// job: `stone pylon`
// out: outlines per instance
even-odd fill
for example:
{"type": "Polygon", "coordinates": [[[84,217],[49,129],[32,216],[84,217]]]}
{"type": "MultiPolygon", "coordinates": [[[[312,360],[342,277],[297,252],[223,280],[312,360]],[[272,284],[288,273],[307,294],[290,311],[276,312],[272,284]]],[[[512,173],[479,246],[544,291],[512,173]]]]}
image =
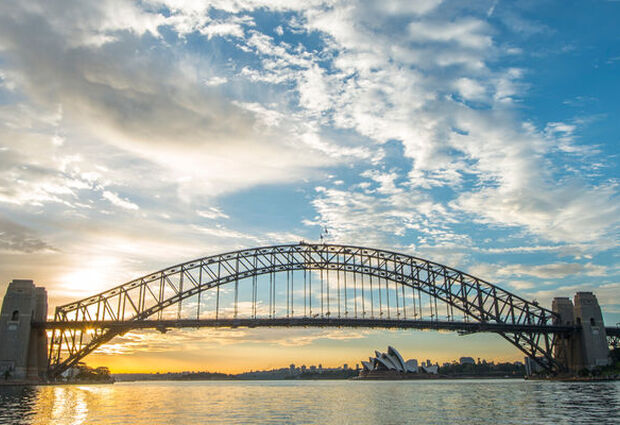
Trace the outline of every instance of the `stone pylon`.
{"type": "Polygon", "coordinates": [[[47,318],[47,294],[44,288],[35,286],[32,280],[13,280],[9,285],[5,295],[0,313],[0,380],[44,380],[47,369],[47,337],[44,329],[32,329],[31,322],[44,322],[47,318]]]}
{"type": "Polygon", "coordinates": [[[580,327],[578,332],[565,335],[558,335],[554,354],[555,358],[565,365],[569,371],[575,373],[584,369],[592,370],[597,367],[608,365],[610,361],[608,344],[606,338],[606,333],[600,306],[596,297],[592,292],[578,292],[574,298],[574,302],[565,297],[557,297],[553,299],[552,310],[559,315],[558,325],[576,325],[580,327]]]}

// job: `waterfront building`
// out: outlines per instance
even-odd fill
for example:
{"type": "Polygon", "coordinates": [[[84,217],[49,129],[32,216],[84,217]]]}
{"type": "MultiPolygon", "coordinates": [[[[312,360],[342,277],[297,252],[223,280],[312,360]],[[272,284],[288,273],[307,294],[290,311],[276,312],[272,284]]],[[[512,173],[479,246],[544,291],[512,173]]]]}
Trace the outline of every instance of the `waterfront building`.
{"type": "MultiPolygon", "coordinates": [[[[525,357],[524,360],[525,364],[525,371],[527,376],[530,376],[544,371],[543,367],[537,362],[533,359],[529,357],[525,357]]],[[[540,357],[539,358],[540,361],[545,361],[545,359],[540,357]]]]}
{"type": "Polygon", "coordinates": [[[470,364],[475,365],[475,361],[474,358],[470,357],[460,357],[459,362],[462,365],[466,364],[470,364]]]}
{"type": "Polygon", "coordinates": [[[405,362],[405,363],[409,372],[416,373],[419,371],[418,363],[417,359],[410,359],[405,362]]]}
{"type": "Polygon", "coordinates": [[[394,347],[389,346],[387,352],[380,352],[375,349],[375,357],[370,357],[368,361],[362,361],[362,369],[359,376],[364,378],[391,379],[397,379],[413,377],[420,373],[436,375],[438,372],[438,365],[432,365],[429,359],[426,364],[419,366],[416,359],[410,359],[405,361],[399,352],[394,347]]]}
{"type": "Polygon", "coordinates": [[[422,369],[425,373],[435,375],[439,374],[438,373],[439,366],[437,365],[430,365],[426,364],[428,365],[422,367],[422,369]]]}

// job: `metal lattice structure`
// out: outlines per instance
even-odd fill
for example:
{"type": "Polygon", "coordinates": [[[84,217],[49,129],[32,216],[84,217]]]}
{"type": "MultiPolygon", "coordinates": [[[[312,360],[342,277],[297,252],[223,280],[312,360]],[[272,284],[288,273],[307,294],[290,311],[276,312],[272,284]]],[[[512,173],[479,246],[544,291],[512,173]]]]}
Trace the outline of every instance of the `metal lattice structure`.
{"type": "Polygon", "coordinates": [[[610,349],[616,349],[620,348],[620,323],[616,323],[616,327],[606,327],[606,334],[608,342],[610,349]]]}
{"type": "Polygon", "coordinates": [[[101,293],[57,308],[54,321],[43,325],[52,332],[49,349],[49,369],[51,377],[57,376],[101,345],[130,330],[149,327],[164,330],[171,327],[235,326],[321,326],[449,329],[465,333],[486,331],[497,333],[549,370],[558,370],[563,367],[552,357],[557,334],[572,332],[572,328],[554,325],[555,313],[485,281],[450,267],[405,254],[357,246],[301,243],[262,247],[214,255],[170,267],[128,282],[101,293]],[[240,281],[245,281],[251,295],[251,302],[239,303],[240,281]],[[201,299],[208,296],[215,298],[215,307],[206,319],[201,299]],[[226,289],[232,306],[225,308],[219,303],[226,289]],[[269,280],[260,289],[259,278],[269,280]]]}

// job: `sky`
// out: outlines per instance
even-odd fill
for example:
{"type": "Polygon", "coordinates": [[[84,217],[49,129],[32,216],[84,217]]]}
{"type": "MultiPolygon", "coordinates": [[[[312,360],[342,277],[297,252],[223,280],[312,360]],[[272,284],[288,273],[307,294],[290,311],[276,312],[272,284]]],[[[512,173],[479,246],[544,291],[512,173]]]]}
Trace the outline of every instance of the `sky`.
{"type": "MultiPolygon", "coordinates": [[[[0,2],[0,294],[14,278],[29,278],[48,289],[50,309],[177,263],[234,249],[318,239],[323,226],[330,232],[327,241],[390,249],[447,264],[549,307],[553,296],[573,296],[576,291],[595,291],[608,326],[620,322],[620,121],[620,33],[617,26],[620,2],[599,0],[441,1],[220,0],[195,2],[187,0],[15,1],[0,2]]],[[[353,364],[391,343],[406,357],[447,361],[463,355],[500,360],[522,360],[522,354],[498,336],[374,330],[276,329],[128,333],[113,349],[87,357],[86,361],[110,366],[113,371],[178,370],[237,371],[304,363],[353,364]]]]}

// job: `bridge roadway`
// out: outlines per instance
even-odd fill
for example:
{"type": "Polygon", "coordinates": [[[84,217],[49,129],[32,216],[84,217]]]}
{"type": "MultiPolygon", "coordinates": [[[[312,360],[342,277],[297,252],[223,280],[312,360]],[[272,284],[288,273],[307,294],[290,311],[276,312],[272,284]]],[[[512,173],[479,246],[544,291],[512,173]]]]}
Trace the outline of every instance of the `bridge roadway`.
{"type": "MultiPolygon", "coordinates": [[[[83,330],[92,329],[108,329],[118,331],[149,328],[161,330],[176,328],[193,328],[210,327],[214,328],[261,327],[348,327],[406,329],[418,329],[458,331],[465,333],[490,332],[506,333],[519,332],[554,333],[570,333],[578,331],[579,327],[574,326],[511,324],[501,324],[497,323],[446,321],[390,319],[377,319],[315,318],[304,317],[300,318],[251,318],[189,319],[147,320],[113,321],[58,321],[36,322],[32,326],[37,328],[62,330],[77,329],[83,330]]],[[[620,330],[620,328],[605,328],[612,330],[620,330]]]]}

